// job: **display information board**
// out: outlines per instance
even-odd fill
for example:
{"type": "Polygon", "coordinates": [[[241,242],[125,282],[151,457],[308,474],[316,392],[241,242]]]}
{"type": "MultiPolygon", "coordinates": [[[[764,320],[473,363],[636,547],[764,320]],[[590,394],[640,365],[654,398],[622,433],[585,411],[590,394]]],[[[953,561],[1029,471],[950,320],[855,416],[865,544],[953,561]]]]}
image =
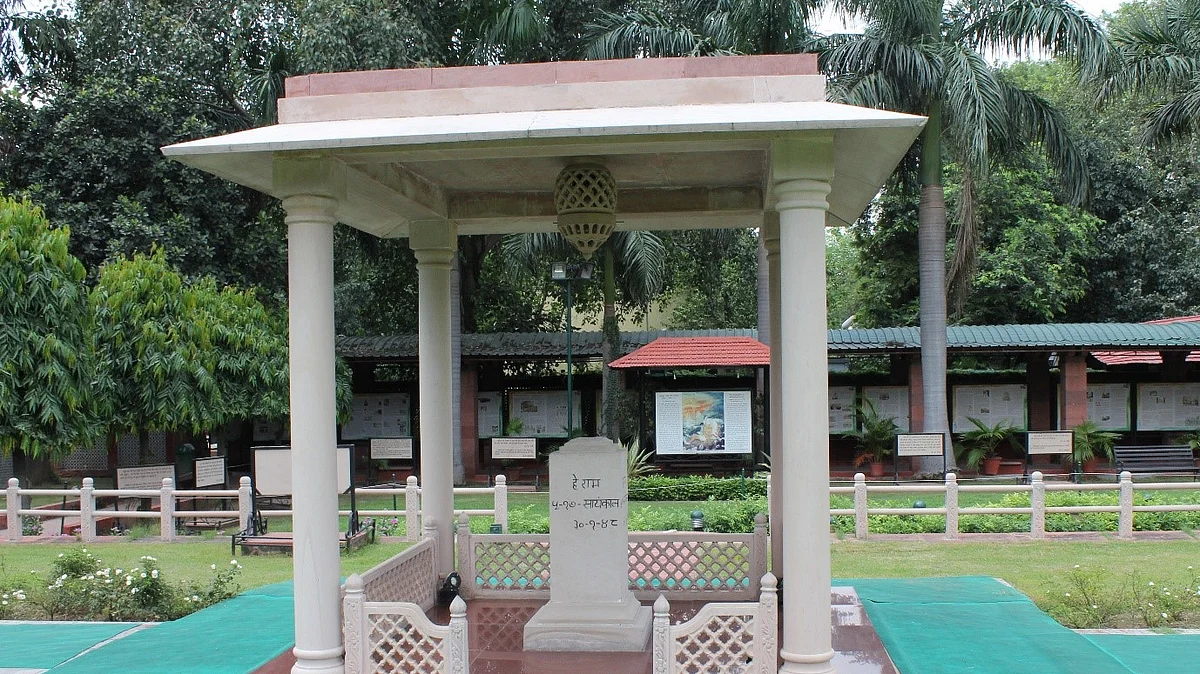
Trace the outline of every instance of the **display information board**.
{"type": "Polygon", "coordinates": [[[536,459],[536,438],[508,437],[506,438],[493,438],[491,442],[491,459],[536,459]]]}
{"type": "Polygon", "coordinates": [[[413,438],[372,438],[370,442],[370,458],[374,460],[411,460],[413,456],[413,438]]]}
{"type": "Polygon", "coordinates": [[[656,453],[660,455],[673,454],[739,454],[752,452],[751,391],[728,391],[722,392],[690,391],[686,392],[657,392],[655,397],[656,453]]]}
{"type": "Polygon", "coordinates": [[[910,429],[910,419],[909,392],[907,386],[865,386],[862,390],[863,399],[870,402],[881,419],[892,418],[901,433],[907,433],[910,429]]]}
{"type": "Polygon", "coordinates": [[[213,457],[209,458],[196,458],[194,472],[196,488],[215,486],[224,486],[226,482],[226,468],[225,457],[213,457]]]}
{"type": "MultiPolygon", "coordinates": [[[[291,448],[286,446],[275,446],[271,447],[254,447],[254,487],[258,494],[266,496],[283,496],[292,494],[292,463],[291,448]]],[[[349,489],[350,481],[350,457],[351,445],[340,445],[336,447],[337,457],[337,485],[338,493],[342,493],[349,489]]]]}
{"type": "Polygon", "coordinates": [[[999,384],[995,385],[960,385],[953,388],[954,410],[952,432],[965,432],[976,428],[968,419],[972,417],[991,427],[1003,421],[1019,429],[1026,429],[1026,386],[1022,384],[999,384]]]}
{"type": "Polygon", "coordinates": [[[1138,383],[1137,396],[1137,430],[1191,430],[1200,428],[1200,383],[1138,383]]]}
{"type": "MultiPolygon", "coordinates": [[[[567,408],[567,397],[565,391],[509,391],[509,419],[520,419],[523,425],[521,435],[533,437],[568,437],[567,408]]],[[[579,391],[573,391],[572,415],[574,419],[573,428],[581,428],[582,397],[579,391]]]]}
{"type": "Polygon", "coordinates": [[[477,436],[481,439],[496,437],[502,435],[502,394],[498,392],[479,392],[477,396],[477,436]]]}
{"type": "Polygon", "coordinates": [[[162,480],[168,478],[175,480],[175,466],[170,464],[151,465],[122,468],[117,468],[117,489],[136,489],[140,490],[151,489],[157,490],[162,488],[162,480]]]}
{"type": "Polygon", "coordinates": [[[349,419],[341,428],[341,439],[346,440],[377,438],[390,438],[411,436],[411,409],[409,393],[399,393],[354,395],[349,419]]]}
{"type": "Polygon", "coordinates": [[[896,436],[896,456],[901,457],[924,456],[942,456],[944,452],[944,436],[940,433],[901,433],[896,436]]]}
{"type": "Polygon", "coordinates": [[[829,432],[833,434],[854,431],[856,427],[856,388],[852,386],[829,386],[828,391],[829,419],[829,432]]]}
{"type": "Polygon", "coordinates": [[[1094,423],[1098,429],[1108,431],[1126,431],[1131,430],[1130,400],[1130,383],[1098,383],[1087,385],[1088,411],[1088,420],[1094,423]]]}
{"type": "Polygon", "coordinates": [[[1073,453],[1073,431],[1031,431],[1027,433],[1027,454],[1032,455],[1048,455],[1053,454],[1068,455],[1073,453]]]}

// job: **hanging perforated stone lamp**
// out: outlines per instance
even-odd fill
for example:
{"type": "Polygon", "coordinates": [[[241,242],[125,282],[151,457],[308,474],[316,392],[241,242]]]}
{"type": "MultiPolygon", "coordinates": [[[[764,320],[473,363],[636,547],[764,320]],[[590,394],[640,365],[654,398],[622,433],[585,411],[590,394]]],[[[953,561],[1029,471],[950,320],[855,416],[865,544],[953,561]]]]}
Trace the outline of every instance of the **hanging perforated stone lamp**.
{"type": "Polygon", "coordinates": [[[559,174],[556,180],[554,195],[556,210],[558,215],[557,226],[561,234],[580,251],[585,259],[590,259],[596,250],[609,238],[616,225],[617,189],[615,178],[605,166],[594,163],[580,163],[567,166],[559,174]]]}

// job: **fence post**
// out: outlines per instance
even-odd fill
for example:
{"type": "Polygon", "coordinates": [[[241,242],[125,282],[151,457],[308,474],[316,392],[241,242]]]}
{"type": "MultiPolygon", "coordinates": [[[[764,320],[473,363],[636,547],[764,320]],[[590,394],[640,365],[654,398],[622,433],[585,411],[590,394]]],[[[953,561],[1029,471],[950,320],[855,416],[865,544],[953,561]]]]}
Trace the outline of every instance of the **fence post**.
{"type": "Polygon", "coordinates": [[[359,574],[353,574],[346,580],[343,604],[343,627],[345,667],[345,674],[362,674],[364,670],[364,641],[367,635],[364,635],[364,606],[365,600],[363,580],[359,574]]]}
{"type": "Polygon", "coordinates": [[[160,496],[160,537],[165,541],[174,541],[176,532],[174,512],[175,508],[174,482],[172,478],[163,478],[160,496]]]}
{"type": "MultiPolygon", "coordinates": [[[[760,580],[761,592],[759,600],[758,612],[755,618],[754,648],[756,653],[773,654],[777,652],[776,642],[778,633],[778,608],[777,579],[772,573],[765,573],[760,580]]],[[[769,658],[760,658],[756,672],[760,674],[775,674],[775,663],[769,658]]]]}
{"type": "Polygon", "coordinates": [[[757,593],[760,580],[767,572],[767,551],[768,547],[767,518],[765,514],[759,512],[755,517],[751,558],[751,565],[749,576],[753,585],[751,589],[757,593]]]}
{"type": "Polygon", "coordinates": [[[956,473],[948,472],[945,477],[945,495],[946,527],[945,538],[953,540],[958,538],[959,528],[958,495],[958,486],[956,473]]]}
{"type": "MultiPolygon", "coordinates": [[[[668,659],[672,657],[672,642],[670,632],[669,602],[661,593],[653,605],[653,643],[652,650],[653,674],[670,674],[668,659]]],[[[756,652],[764,652],[764,649],[756,648],[756,652]]],[[[774,649],[765,652],[773,653],[774,649]]]]}
{"type": "Polygon", "coordinates": [[[96,538],[95,501],[94,490],[94,479],[86,476],[82,481],[79,506],[80,512],[80,537],[83,542],[93,542],[96,538]]]}
{"type": "Polygon", "coordinates": [[[868,493],[864,474],[859,472],[854,475],[854,499],[855,521],[855,538],[865,538],[869,532],[868,507],[868,493]]]}
{"type": "Polygon", "coordinates": [[[253,507],[253,499],[251,478],[247,476],[240,477],[238,492],[239,520],[239,526],[241,531],[249,530],[253,507]]]}
{"type": "Polygon", "coordinates": [[[470,659],[467,620],[467,608],[465,602],[461,596],[456,596],[450,604],[448,663],[450,672],[467,672],[470,659]]]}
{"type": "Polygon", "coordinates": [[[418,541],[421,533],[420,518],[421,503],[418,482],[416,476],[409,476],[406,481],[405,494],[406,541],[418,541]]]}
{"type": "Polygon", "coordinates": [[[1119,526],[1118,537],[1124,539],[1133,539],[1133,483],[1130,471],[1122,471],[1120,475],[1119,492],[1119,526]]]}
{"type": "Polygon", "coordinates": [[[19,512],[20,507],[19,484],[19,480],[14,477],[9,479],[6,493],[7,525],[7,539],[11,541],[20,541],[23,531],[23,522],[19,512]]]}
{"type": "Polygon", "coordinates": [[[470,598],[474,595],[476,573],[474,566],[474,558],[471,541],[471,536],[469,526],[469,516],[465,513],[459,513],[456,528],[456,541],[458,560],[458,571],[463,581],[460,585],[460,595],[470,598]]]}
{"type": "Polygon", "coordinates": [[[1031,539],[1045,539],[1045,485],[1042,472],[1034,471],[1031,476],[1031,539]]]}
{"type": "Polygon", "coordinates": [[[502,474],[498,474],[495,478],[494,489],[494,522],[501,526],[501,533],[508,533],[508,500],[506,476],[502,474]]]}

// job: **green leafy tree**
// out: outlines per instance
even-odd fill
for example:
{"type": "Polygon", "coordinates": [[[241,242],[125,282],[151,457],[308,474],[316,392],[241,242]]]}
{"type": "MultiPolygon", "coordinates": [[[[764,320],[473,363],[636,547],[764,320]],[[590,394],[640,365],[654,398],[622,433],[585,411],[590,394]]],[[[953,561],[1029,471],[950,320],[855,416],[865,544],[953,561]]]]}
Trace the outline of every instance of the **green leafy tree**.
{"type": "MultiPolygon", "coordinates": [[[[946,295],[946,210],[943,183],[947,155],[963,168],[963,196],[959,201],[959,225],[950,284],[963,289],[974,267],[977,238],[974,181],[985,178],[995,153],[1027,143],[1039,144],[1063,179],[1064,187],[1074,202],[1083,202],[1087,193],[1086,167],[1066,130],[1064,120],[1045,100],[997,75],[983,56],[990,50],[1022,54],[1038,48],[1052,55],[1078,59],[1086,75],[1097,73],[1107,57],[1107,42],[1102,28],[1080,9],[1062,0],[997,0],[944,4],[928,0],[849,0],[846,9],[867,22],[863,34],[832,36],[820,62],[831,75],[830,90],[834,100],[925,115],[929,118],[920,140],[919,179],[922,186],[918,228],[922,359],[924,375],[925,431],[948,433],[945,373],[946,295]]],[[[954,455],[947,443],[946,462],[953,466],[954,455]]]]}
{"type": "Polygon", "coordinates": [[[92,342],[90,313],[83,265],[68,252],[69,229],[52,227],[39,209],[27,202],[4,198],[0,200],[0,451],[7,455],[16,451],[35,456],[61,456],[78,446],[89,444],[101,433],[98,408],[103,387],[92,342]]]}
{"type": "Polygon", "coordinates": [[[751,229],[729,229],[725,230],[680,230],[663,233],[664,244],[672,253],[671,267],[666,272],[667,304],[673,309],[667,325],[673,329],[751,328],[756,325],[757,315],[755,278],[758,272],[758,238],[751,229]]]}
{"type": "Polygon", "coordinates": [[[1194,170],[1200,160],[1200,135],[1180,136],[1173,142],[1151,148],[1144,144],[1141,126],[1130,122],[1145,117],[1155,104],[1140,95],[1109,96],[1101,109],[1095,108],[1099,85],[1079,82],[1059,63],[1023,63],[1007,66],[1006,75],[1051,101],[1065,115],[1084,155],[1091,178],[1092,196],[1087,209],[1101,220],[1092,242],[1095,252],[1087,266],[1088,292],[1059,319],[1075,322],[1134,322],[1200,312],[1200,268],[1194,262],[1200,255],[1200,242],[1195,233],[1200,221],[1200,175],[1194,170]]]}
{"type": "Polygon", "coordinates": [[[104,265],[90,296],[95,318],[97,343],[113,384],[111,395],[115,405],[110,430],[138,433],[142,460],[148,457],[149,431],[184,429],[200,431],[209,427],[212,421],[219,418],[218,383],[210,364],[209,326],[200,325],[195,296],[186,291],[183,279],[167,262],[163,251],[157,250],[150,256],[139,254],[104,265]]]}
{"type": "Polygon", "coordinates": [[[1128,92],[1146,95],[1156,102],[1144,116],[1143,140],[1151,144],[1164,142],[1200,130],[1200,0],[1161,0],[1156,2],[1126,7],[1113,25],[1112,38],[1118,54],[1107,76],[1103,93],[1107,97],[1128,92]]]}

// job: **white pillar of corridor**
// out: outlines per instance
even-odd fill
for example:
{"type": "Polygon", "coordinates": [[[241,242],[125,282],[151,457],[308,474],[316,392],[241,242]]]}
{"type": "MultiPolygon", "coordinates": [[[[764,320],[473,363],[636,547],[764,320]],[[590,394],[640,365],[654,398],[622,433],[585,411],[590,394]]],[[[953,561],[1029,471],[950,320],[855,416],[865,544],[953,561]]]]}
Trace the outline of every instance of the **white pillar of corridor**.
{"type": "Polygon", "coordinates": [[[340,574],[336,432],[334,316],[333,311],[333,235],[339,180],[334,168],[319,159],[277,160],[274,172],[275,185],[288,195],[283,198],[288,235],[289,346],[293,513],[295,658],[292,674],[342,674],[344,670],[341,624],[340,574]]]}
{"type": "Polygon", "coordinates": [[[781,320],[780,307],[780,281],[779,216],[777,212],[771,211],[764,214],[764,221],[761,233],[768,263],[768,324],[770,339],[769,413],[770,441],[772,467],[777,466],[781,469],[770,471],[771,501],[768,505],[771,542],[771,571],[779,578],[783,578],[785,519],[781,506],[783,491],[783,470],[785,449],[782,428],[781,362],[780,333],[781,320]]]}
{"type": "Polygon", "coordinates": [[[447,221],[413,223],[410,228],[410,245],[417,259],[419,291],[418,359],[422,509],[424,518],[432,518],[436,525],[438,537],[437,568],[441,576],[454,570],[453,463],[453,417],[451,327],[451,264],[457,248],[457,226],[447,221]]]}
{"type": "Polygon", "coordinates": [[[773,464],[773,470],[783,469],[781,507],[789,521],[783,563],[785,580],[783,591],[784,612],[780,672],[789,674],[833,672],[830,597],[831,580],[828,508],[829,504],[827,319],[825,265],[825,220],[833,168],[833,137],[830,131],[798,140],[778,141],[772,144],[772,182],[779,224],[781,326],[778,341],[781,357],[782,436],[787,444],[781,467],[773,464]]]}

